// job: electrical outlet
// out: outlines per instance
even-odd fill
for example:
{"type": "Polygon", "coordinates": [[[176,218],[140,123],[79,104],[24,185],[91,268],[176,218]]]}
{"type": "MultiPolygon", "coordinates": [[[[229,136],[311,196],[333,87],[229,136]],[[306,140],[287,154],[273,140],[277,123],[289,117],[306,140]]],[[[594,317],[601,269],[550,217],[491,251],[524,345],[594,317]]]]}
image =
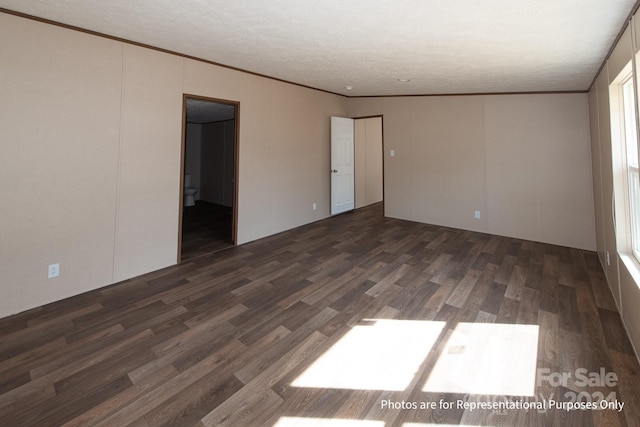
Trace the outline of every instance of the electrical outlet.
{"type": "Polygon", "coordinates": [[[52,278],[60,276],[59,275],[59,263],[55,263],[48,266],[48,278],[52,278]]]}
{"type": "Polygon", "coordinates": [[[317,204],[314,202],[312,206],[313,210],[315,211],[317,208],[317,204]]]}
{"type": "Polygon", "coordinates": [[[481,212],[478,210],[476,210],[474,214],[474,218],[476,219],[480,219],[481,215],[481,212]]]}

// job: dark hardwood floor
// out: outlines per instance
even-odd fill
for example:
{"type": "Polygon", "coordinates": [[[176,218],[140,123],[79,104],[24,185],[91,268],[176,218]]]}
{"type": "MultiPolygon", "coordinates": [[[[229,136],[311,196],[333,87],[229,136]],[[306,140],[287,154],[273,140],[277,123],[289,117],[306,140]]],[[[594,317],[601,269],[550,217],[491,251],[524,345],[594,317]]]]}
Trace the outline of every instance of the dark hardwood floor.
{"type": "Polygon", "coordinates": [[[627,338],[595,253],[585,251],[386,218],[379,204],[227,250],[204,256],[162,270],[0,320],[0,426],[278,426],[415,427],[436,424],[479,426],[638,426],[640,421],[640,367],[627,338]],[[550,409],[551,402],[602,401],[601,397],[624,404],[623,410],[550,409]],[[548,407],[522,409],[537,402],[548,407]],[[496,404],[486,409],[471,406],[496,404]]]}
{"type": "Polygon", "coordinates": [[[184,261],[192,259],[205,254],[209,254],[219,250],[228,248],[233,246],[232,241],[232,208],[215,204],[204,201],[198,200],[195,206],[187,207],[183,207],[182,238],[181,260],[184,261]]]}

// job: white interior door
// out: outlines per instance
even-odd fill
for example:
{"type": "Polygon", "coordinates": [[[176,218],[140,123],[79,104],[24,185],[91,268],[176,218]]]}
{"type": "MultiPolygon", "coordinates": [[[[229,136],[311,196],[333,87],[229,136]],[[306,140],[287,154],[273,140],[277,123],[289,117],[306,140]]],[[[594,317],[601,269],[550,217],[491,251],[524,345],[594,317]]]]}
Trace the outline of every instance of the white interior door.
{"type": "Polygon", "coordinates": [[[354,196],[355,192],[354,169],[354,120],[349,118],[331,117],[331,214],[333,215],[354,209],[354,196]]]}

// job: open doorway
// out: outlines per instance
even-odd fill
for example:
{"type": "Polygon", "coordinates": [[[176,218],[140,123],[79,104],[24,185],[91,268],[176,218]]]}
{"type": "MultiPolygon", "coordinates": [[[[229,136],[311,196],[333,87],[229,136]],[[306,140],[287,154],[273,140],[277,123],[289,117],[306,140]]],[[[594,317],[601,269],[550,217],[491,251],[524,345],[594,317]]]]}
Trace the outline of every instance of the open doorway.
{"type": "Polygon", "coordinates": [[[331,117],[331,155],[330,171],[331,193],[331,215],[335,215],[372,205],[378,204],[380,211],[384,213],[384,153],[383,130],[383,117],[379,115],[353,118],[348,118],[335,116],[331,117]]]}
{"type": "Polygon", "coordinates": [[[184,94],[183,101],[184,116],[182,155],[182,187],[180,205],[181,224],[180,228],[178,261],[183,261],[231,247],[235,245],[237,216],[238,114],[239,106],[237,102],[207,98],[184,94]]]}
{"type": "Polygon", "coordinates": [[[354,160],[355,170],[354,174],[355,188],[355,209],[379,203],[382,206],[384,198],[384,160],[382,116],[372,116],[370,117],[360,117],[354,119],[354,160]]]}

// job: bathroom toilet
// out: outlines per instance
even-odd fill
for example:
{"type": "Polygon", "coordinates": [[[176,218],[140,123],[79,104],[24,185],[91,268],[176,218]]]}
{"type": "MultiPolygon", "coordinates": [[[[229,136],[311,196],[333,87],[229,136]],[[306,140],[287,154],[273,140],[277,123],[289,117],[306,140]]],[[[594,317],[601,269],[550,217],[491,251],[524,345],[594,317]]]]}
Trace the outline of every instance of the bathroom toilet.
{"type": "Polygon", "coordinates": [[[188,207],[190,206],[194,206],[195,202],[194,197],[198,190],[196,187],[191,187],[191,175],[186,174],[184,178],[184,206],[188,207]]]}

